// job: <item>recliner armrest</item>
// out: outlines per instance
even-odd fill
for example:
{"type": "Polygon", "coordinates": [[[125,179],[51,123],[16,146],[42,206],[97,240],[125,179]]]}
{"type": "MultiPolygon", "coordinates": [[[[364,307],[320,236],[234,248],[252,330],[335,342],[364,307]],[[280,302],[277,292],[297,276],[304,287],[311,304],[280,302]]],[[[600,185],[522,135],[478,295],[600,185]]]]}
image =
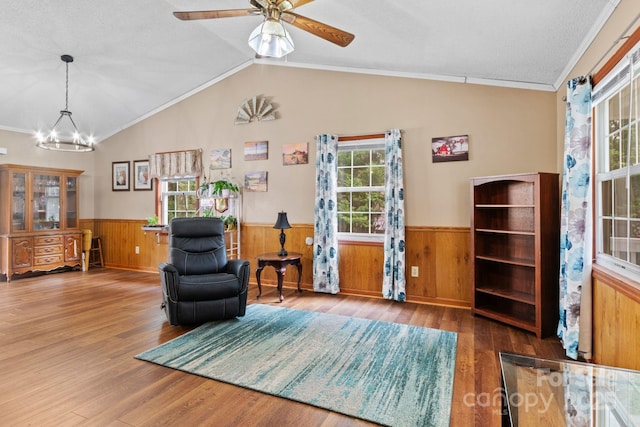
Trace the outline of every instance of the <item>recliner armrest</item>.
{"type": "Polygon", "coordinates": [[[179,277],[178,270],[172,265],[168,263],[162,263],[158,266],[161,278],[161,284],[165,289],[166,294],[170,300],[175,302],[178,300],[177,291],[179,281],[179,277]]]}
{"type": "Polygon", "coordinates": [[[243,287],[241,293],[245,292],[248,286],[248,282],[250,273],[250,265],[249,261],[240,259],[233,259],[228,261],[225,270],[228,273],[233,274],[239,278],[239,280],[243,287]]]}

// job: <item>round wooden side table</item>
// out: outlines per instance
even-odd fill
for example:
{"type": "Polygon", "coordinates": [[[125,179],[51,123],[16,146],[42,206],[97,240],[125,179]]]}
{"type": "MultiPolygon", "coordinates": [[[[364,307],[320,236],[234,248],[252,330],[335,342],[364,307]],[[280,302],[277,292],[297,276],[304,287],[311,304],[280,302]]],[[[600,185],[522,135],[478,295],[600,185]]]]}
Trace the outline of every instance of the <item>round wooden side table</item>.
{"type": "Polygon", "coordinates": [[[278,282],[277,286],[280,302],[284,300],[282,289],[283,279],[288,265],[296,266],[298,270],[298,280],[297,284],[298,292],[301,292],[300,283],[301,282],[302,268],[301,260],[302,254],[295,252],[288,252],[288,255],[282,256],[276,252],[262,254],[257,256],[258,264],[256,271],[256,276],[258,287],[258,293],[257,298],[260,298],[261,294],[261,283],[260,278],[262,270],[267,266],[273,266],[277,274],[277,278],[278,282]]]}

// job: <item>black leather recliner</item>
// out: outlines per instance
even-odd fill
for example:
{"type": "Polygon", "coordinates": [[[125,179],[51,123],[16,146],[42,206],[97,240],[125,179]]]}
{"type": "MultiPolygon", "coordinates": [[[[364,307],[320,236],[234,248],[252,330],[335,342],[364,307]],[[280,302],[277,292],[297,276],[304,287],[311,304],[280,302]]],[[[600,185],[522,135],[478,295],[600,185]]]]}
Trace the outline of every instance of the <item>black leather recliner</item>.
{"type": "Polygon", "coordinates": [[[245,260],[227,260],[223,221],[219,218],[199,217],[175,218],[169,222],[169,263],[160,263],[159,268],[161,277],[162,295],[162,306],[170,323],[176,325],[199,324],[214,320],[228,319],[244,315],[246,310],[248,283],[250,272],[250,263],[245,260]]]}

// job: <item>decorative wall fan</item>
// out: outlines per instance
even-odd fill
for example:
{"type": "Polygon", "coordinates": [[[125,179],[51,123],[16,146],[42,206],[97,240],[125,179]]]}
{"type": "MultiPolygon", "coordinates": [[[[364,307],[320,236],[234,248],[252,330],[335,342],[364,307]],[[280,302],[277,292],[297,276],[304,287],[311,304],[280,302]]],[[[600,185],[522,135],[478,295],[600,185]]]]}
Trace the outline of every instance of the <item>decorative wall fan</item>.
{"type": "Polygon", "coordinates": [[[258,15],[264,15],[264,20],[251,34],[249,38],[249,45],[255,50],[258,55],[268,57],[281,57],[293,51],[294,47],[293,42],[287,30],[282,25],[282,21],[342,47],[348,46],[355,37],[354,35],[334,27],[294,13],[292,10],[314,0],[249,0],[252,8],[220,10],[174,12],[174,16],[182,20],[189,20],[210,19],[245,16],[258,15]]]}

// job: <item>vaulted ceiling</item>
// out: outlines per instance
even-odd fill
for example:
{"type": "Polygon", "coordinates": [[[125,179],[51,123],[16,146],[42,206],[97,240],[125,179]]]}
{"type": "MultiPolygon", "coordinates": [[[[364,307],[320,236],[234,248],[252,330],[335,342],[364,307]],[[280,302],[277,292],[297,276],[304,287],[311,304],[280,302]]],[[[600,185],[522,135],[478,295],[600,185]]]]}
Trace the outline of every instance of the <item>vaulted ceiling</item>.
{"type": "Polygon", "coordinates": [[[122,0],[100,1],[74,0],[0,0],[0,53],[0,128],[28,133],[50,127],[65,104],[65,65],[60,59],[61,54],[70,54],[76,59],[69,67],[69,107],[78,126],[93,133],[99,141],[256,61],[284,65],[448,80],[556,91],[620,0],[460,0],[452,1],[430,0],[316,0],[295,9],[296,13],[352,33],[356,38],[348,47],[342,48],[294,27],[286,25],[295,43],[295,51],[283,59],[257,59],[247,43],[248,35],[261,21],[260,15],[198,21],[180,21],[171,14],[175,11],[249,8],[249,0],[122,0]]]}

